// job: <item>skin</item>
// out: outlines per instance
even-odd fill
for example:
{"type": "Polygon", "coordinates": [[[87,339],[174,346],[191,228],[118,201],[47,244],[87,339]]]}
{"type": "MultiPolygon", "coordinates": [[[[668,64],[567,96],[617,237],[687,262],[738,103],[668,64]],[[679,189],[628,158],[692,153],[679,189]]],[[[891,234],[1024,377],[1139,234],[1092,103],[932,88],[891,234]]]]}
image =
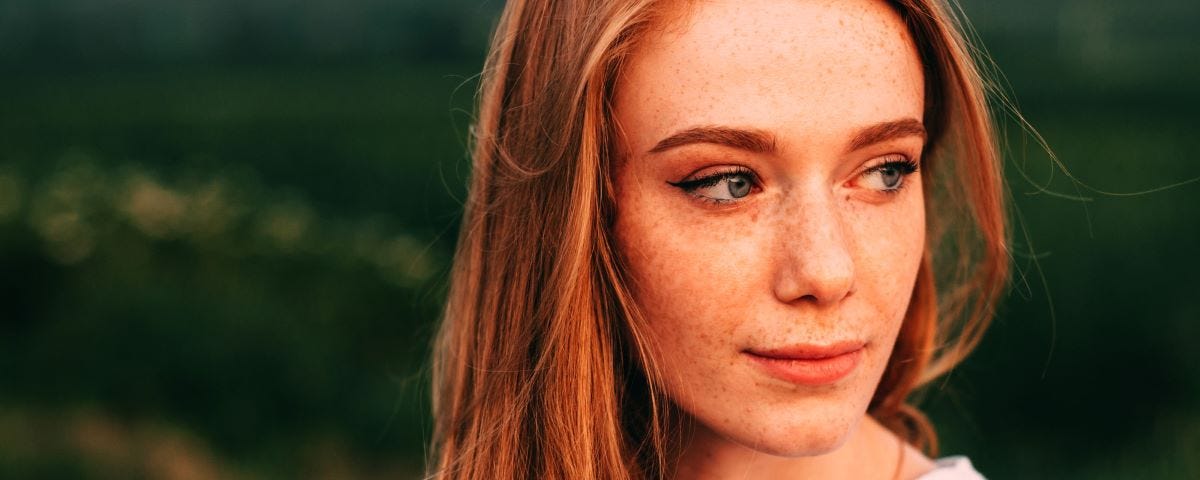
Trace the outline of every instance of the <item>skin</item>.
{"type": "Polygon", "coordinates": [[[875,167],[904,158],[919,164],[925,137],[911,128],[855,146],[864,130],[882,123],[907,120],[919,126],[924,108],[924,80],[917,50],[900,17],[883,2],[864,0],[809,1],[712,0],[689,3],[675,24],[640,44],[618,82],[613,105],[623,151],[615,173],[617,215],[613,229],[639,306],[648,319],[664,371],[667,393],[692,419],[696,428],[677,473],[678,478],[877,478],[913,478],[930,469],[931,463],[864,413],[885,368],[909,303],[925,244],[925,218],[920,174],[903,175],[898,192],[885,192],[898,175],[875,167]],[[798,345],[824,346],[847,341],[864,344],[851,373],[831,383],[813,385],[788,381],[770,373],[747,352],[798,345]],[[710,136],[660,145],[663,140],[694,127],[721,127],[763,138],[769,149],[732,146],[710,136]],[[747,172],[692,191],[673,185],[733,169],[747,172]],[[739,189],[738,181],[752,181],[749,191],[739,189]]]}

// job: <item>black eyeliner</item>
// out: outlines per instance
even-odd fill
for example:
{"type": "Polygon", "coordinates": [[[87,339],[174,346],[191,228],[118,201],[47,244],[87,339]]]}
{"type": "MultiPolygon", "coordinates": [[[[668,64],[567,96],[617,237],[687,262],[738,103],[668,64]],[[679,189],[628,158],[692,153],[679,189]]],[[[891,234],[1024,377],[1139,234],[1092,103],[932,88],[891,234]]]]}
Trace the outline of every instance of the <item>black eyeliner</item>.
{"type": "Polygon", "coordinates": [[[906,178],[919,170],[919,164],[915,160],[905,157],[901,159],[890,160],[864,171],[861,175],[865,176],[872,173],[879,172],[883,169],[888,168],[894,168],[901,174],[900,182],[896,187],[877,191],[889,195],[895,195],[904,189],[907,185],[906,178]]]}
{"type": "Polygon", "coordinates": [[[727,171],[717,172],[700,178],[689,180],[681,180],[677,182],[667,181],[669,185],[679,188],[687,192],[693,191],[697,189],[714,186],[722,180],[742,175],[749,177],[754,184],[758,184],[758,177],[750,169],[743,167],[735,167],[727,171]]]}

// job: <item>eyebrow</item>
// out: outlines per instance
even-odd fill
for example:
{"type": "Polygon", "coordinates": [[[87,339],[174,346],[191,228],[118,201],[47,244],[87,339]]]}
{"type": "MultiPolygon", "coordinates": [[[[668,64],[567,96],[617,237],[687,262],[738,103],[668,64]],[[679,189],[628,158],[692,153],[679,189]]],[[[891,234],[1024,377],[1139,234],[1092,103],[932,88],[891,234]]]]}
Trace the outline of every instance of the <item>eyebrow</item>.
{"type": "Polygon", "coordinates": [[[927,137],[927,132],[922,123],[913,118],[878,123],[860,130],[853,138],[849,145],[848,151],[854,151],[872,145],[893,139],[911,136],[918,136],[924,141],[927,137]]]}
{"type": "Polygon", "coordinates": [[[718,126],[701,126],[686,129],[673,134],[659,141],[649,152],[657,153],[689,144],[706,143],[726,146],[756,153],[767,153],[775,150],[775,139],[773,135],[759,130],[752,130],[718,126]]]}
{"type": "MultiPolygon", "coordinates": [[[[673,134],[661,140],[650,149],[648,153],[658,153],[685,145],[703,143],[714,144],[757,153],[769,153],[774,151],[776,147],[775,137],[769,133],[754,129],[744,129],[720,126],[701,126],[688,128],[673,134]]],[[[852,151],[889,140],[910,136],[916,136],[923,139],[927,138],[927,132],[922,123],[912,118],[883,122],[866,127],[858,131],[850,142],[848,151],[852,151]]]]}

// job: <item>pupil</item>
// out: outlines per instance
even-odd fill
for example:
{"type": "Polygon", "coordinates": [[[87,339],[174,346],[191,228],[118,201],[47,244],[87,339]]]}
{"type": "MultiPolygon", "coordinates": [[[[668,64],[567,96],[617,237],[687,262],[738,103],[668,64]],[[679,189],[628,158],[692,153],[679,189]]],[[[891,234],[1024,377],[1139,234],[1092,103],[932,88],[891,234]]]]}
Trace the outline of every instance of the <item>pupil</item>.
{"type": "Polygon", "coordinates": [[[898,169],[891,167],[885,167],[880,172],[881,178],[886,188],[894,188],[899,184],[901,176],[898,169]]]}
{"type": "Polygon", "coordinates": [[[738,176],[736,177],[732,177],[728,179],[728,188],[730,195],[734,198],[741,198],[747,195],[750,190],[750,182],[744,177],[738,176]]]}

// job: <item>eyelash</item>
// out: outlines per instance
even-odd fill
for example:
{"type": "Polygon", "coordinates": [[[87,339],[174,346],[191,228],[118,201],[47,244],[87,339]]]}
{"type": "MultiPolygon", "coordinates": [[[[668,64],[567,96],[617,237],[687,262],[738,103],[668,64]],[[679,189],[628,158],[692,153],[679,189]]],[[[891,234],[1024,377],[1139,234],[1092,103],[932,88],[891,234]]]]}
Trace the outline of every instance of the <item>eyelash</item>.
{"type": "MultiPolygon", "coordinates": [[[[716,172],[700,178],[667,183],[682,190],[700,200],[714,204],[725,204],[739,201],[740,200],[716,199],[695,194],[698,189],[714,186],[723,180],[741,176],[749,178],[752,183],[752,188],[759,188],[761,183],[757,175],[748,168],[740,166],[733,166],[725,170],[716,172]]],[[[905,156],[898,156],[868,169],[859,174],[860,179],[888,168],[893,168],[899,171],[901,178],[900,184],[893,189],[876,190],[887,195],[896,195],[906,187],[908,182],[903,180],[919,170],[919,163],[905,156]]]]}
{"type": "Polygon", "coordinates": [[[862,178],[880,171],[887,168],[894,168],[899,171],[901,178],[900,184],[896,187],[892,189],[878,190],[882,193],[889,195],[893,195],[897,194],[907,186],[906,178],[919,170],[919,164],[915,161],[906,157],[896,157],[864,171],[859,177],[862,178]]]}
{"type": "Polygon", "coordinates": [[[750,187],[756,189],[760,187],[761,183],[757,175],[751,170],[745,167],[739,166],[734,166],[727,169],[710,174],[700,178],[689,180],[682,180],[678,182],[667,182],[668,184],[681,189],[685,192],[700,200],[714,204],[725,204],[740,201],[738,200],[716,199],[695,194],[696,190],[703,188],[714,186],[723,180],[736,177],[743,176],[749,178],[752,184],[750,187]]]}

